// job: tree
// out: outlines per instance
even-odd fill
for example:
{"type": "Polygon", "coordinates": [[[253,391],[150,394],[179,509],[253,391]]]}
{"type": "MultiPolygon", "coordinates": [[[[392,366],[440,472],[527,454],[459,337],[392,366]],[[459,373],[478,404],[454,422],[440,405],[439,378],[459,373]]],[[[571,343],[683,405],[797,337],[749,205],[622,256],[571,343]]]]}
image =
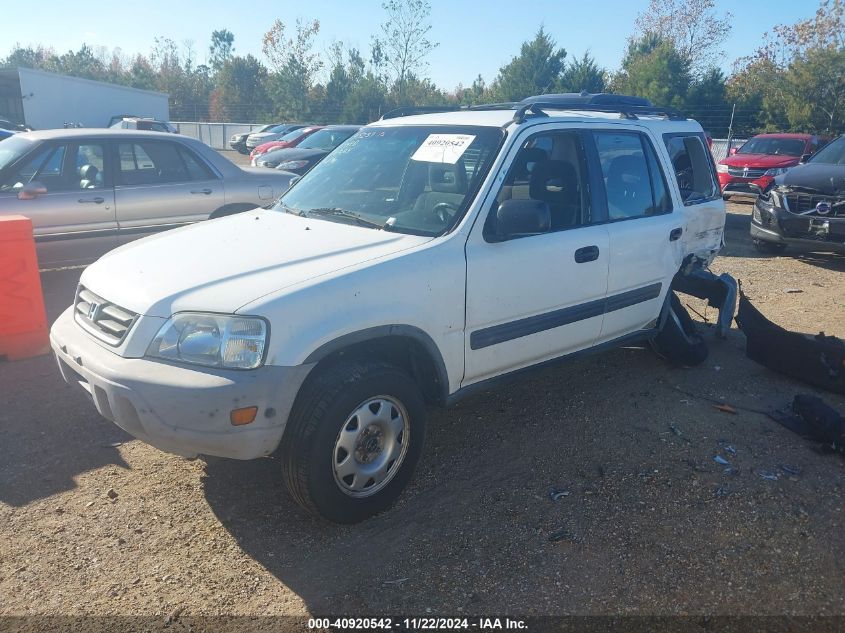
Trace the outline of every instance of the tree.
{"type": "Polygon", "coordinates": [[[209,49],[209,58],[208,62],[211,68],[215,73],[219,71],[226,62],[230,59],[234,52],[234,34],[230,31],[224,28],[219,30],[213,30],[211,38],[211,43],[209,49]]]}
{"type": "Polygon", "coordinates": [[[425,68],[425,58],[438,44],[429,40],[428,35],[432,28],[430,20],[431,7],[428,0],[388,0],[381,5],[387,13],[387,18],[381,25],[381,37],[375,39],[373,44],[374,56],[374,64],[379,68],[383,63],[392,69],[399,102],[402,103],[405,97],[406,85],[409,75],[417,75],[425,68]]]}
{"type": "Polygon", "coordinates": [[[713,68],[703,76],[695,80],[689,87],[684,105],[684,113],[696,120],[713,136],[726,136],[730,123],[731,108],[726,99],[726,80],[724,75],[718,68],[713,68]]]}
{"type": "Polygon", "coordinates": [[[845,48],[830,47],[810,49],[804,56],[797,59],[791,64],[784,76],[787,88],[786,97],[786,107],[788,119],[793,129],[812,132],[823,131],[829,134],[838,134],[845,129],[845,48]]]}
{"type": "Polygon", "coordinates": [[[650,0],[649,7],[636,18],[636,38],[651,34],[672,42],[678,53],[688,62],[690,72],[693,76],[700,77],[712,67],[717,66],[723,52],[719,49],[729,36],[732,26],[732,14],[727,12],[719,16],[715,9],[716,0],[650,0]]]}
{"type": "Polygon", "coordinates": [[[691,81],[688,60],[677,51],[671,41],[654,34],[648,34],[642,38],[630,41],[626,54],[622,62],[622,70],[613,78],[613,91],[647,98],[657,105],[664,106],[683,107],[691,81]]]}
{"type": "Polygon", "coordinates": [[[263,37],[263,51],[275,70],[271,83],[271,91],[278,116],[295,120],[302,120],[308,117],[309,109],[309,94],[315,82],[316,75],[323,65],[319,55],[313,52],[314,39],[318,33],[320,26],[317,20],[305,22],[297,18],[294,37],[287,38],[285,34],[286,27],[278,18],[263,37]]]}
{"type": "Polygon", "coordinates": [[[501,69],[491,88],[492,96],[499,101],[517,101],[532,95],[547,93],[559,84],[564,69],[566,53],[565,49],[556,47],[556,42],[541,26],[533,40],[522,43],[520,53],[501,69]]]}
{"type": "Polygon", "coordinates": [[[223,64],[216,77],[216,86],[211,96],[210,111],[211,118],[218,121],[264,121],[268,115],[268,100],[265,88],[267,81],[267,70],[252,54],[245,57],[233,56],[223,64]]]}
{"type": "Polygon", "coordinates": [[[580,92],[584,90],[590,93],[600,93],[605,91],[607,80],[607,73],[605,69],[599,67],[587,51],[580,59],[576,59],[566,66],[559,83],[559,91],[564,92],[580,92]]]}

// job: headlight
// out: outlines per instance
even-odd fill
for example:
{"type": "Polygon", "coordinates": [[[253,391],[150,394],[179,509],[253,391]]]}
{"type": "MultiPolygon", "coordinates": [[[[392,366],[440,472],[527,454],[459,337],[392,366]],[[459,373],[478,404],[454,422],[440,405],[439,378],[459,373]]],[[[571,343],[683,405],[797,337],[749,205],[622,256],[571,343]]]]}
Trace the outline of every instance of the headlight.
{"type": "Polygon", "coordinates": [[[772,177],[780,175],[787,172],[789,168],[787,167],[785,168],[776,168],[770,169],[764,172],[764,175],[772,177]]]}
{"type": "Polygon", "coordinates": [[[276,165],[276,169],[285,170],[289,170],[302,168],[308,164],[308,160],[293,160],[280,163],[276,165]]]}
{"type": "Polygon", "coordinates": [[[146,356],[205,366],[238,369],[254,369],[262,364],[267,337],[267,324],[261,318],[185,312],[173,315],[162,327],[147,349],[146,356]]]}
{"type": "Polygon", "coordinates": [[[728,166],[720,163],[716,165],[716,171],[719,173],[727,173],[728,171],[728,166]]]}

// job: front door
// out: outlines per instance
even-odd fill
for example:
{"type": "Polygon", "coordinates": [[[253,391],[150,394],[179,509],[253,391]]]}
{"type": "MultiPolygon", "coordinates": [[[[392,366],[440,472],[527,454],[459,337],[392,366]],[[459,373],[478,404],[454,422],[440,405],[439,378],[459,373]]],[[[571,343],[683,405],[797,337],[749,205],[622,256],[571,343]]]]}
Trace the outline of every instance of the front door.
{"type": "Polygon", "coordinates": [[[585,135],[576,130],[549,129],[528,135],[515,147],[508,172],[496,196],[473,229],[466,246],[467,274],[465,360],[464,386],[513,370],[592,346],[600,333],[607,284],[609,239],[606,226],[598,223],[591,197],[584,146],[585,135]],[[547,232],[494,243],[485,239],[500,204],[506,200],[525,198],[546,202],[551,213],[551,226],[547,232]]]}
{"type": "Polygon", "coordinates": [[[112,180],[108,162],[106,142],[97,140],[75,140],[43,143],[0,183],[0,207],[3,211],[22,215],[32,219],[39,263],[40,267],[57,267],[90,263],[117,245],[117,228],[112,180]],[[21,199],[19,195],[24,186],[41,184],[46,191],[30,199],[21,199]]]}

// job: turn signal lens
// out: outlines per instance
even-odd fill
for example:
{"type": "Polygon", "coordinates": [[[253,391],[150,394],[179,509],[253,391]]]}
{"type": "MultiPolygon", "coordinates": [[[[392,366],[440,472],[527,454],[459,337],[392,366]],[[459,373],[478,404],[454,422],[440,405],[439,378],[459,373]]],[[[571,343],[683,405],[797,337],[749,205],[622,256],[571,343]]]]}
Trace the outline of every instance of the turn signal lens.
{"type": "Polygon", "coordinates": [[[251,424],[255,419],[257,414],[258,408],[257,406],[253,406],[249,407],[241,408],[230,411],[230,421],[232,425],[237,426],[251,424]]]}

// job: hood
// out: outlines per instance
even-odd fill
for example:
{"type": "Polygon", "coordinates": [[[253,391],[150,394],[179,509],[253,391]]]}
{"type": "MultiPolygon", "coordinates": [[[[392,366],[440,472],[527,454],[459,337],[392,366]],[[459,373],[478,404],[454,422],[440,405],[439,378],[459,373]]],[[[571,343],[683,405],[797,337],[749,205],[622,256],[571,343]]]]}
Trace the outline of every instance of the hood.
{"type": "Polygon", "coordinates": [[[266,162],[270,161],[278,164],[284,161],[295,160],[309,160],[316,157],[322,158],[329,153],[325,150],[317,149],[306,149],[294,147],[289,147],[270,151],[263,155],[261,160],[266,162]]]}
{"type": "Polygon", "coordinates": [[[269,293],[425,243],[433,238],[400,234],[320,219],[304,218],[281,212],[259,210],[239,214],[168,231],[130,243],[112,251],[87,268],[81,278],[80,283],[111,302],[137,313],[166,318],[175,312],[191,310],[234,314],[241,306],[269,293]]]}
{"type": "Polygon", "coordinates": [[[276,133],[272,132],[257,132],[252,134],[247,135],[254,140],[265,139],[269,137],[276,136],[276,133]]]}
{"type": "Polygon", "coordinates": [[[786,167],[790,167],[798,164],[800,160],[800,156],[763,154],[736,154],[719,161],[723,164],[733,167],[769,168],[786,167]]]}
{"type": "Polygon", "coordinates": [[[840,165],[817,163],[811,162],[797,166],[776,179],[776,184],[802,189],[811,189],[821,194],[828,195],[845,195],[845,165],[840,165]]]}

